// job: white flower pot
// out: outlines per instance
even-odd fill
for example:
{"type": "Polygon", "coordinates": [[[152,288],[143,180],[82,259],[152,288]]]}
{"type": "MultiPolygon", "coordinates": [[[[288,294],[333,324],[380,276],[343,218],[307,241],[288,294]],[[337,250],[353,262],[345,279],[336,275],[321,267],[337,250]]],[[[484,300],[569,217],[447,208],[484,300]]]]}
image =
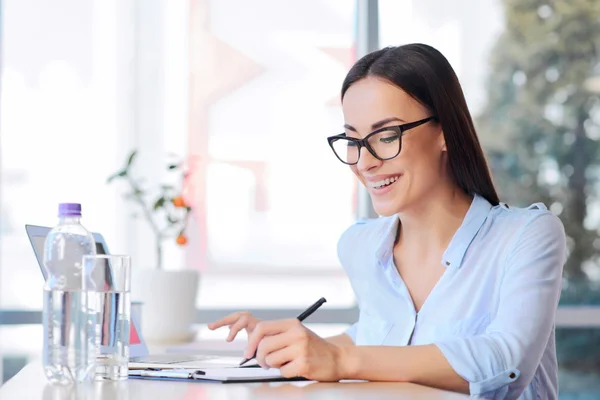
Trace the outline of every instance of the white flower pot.
{"type": "Polygon", "coordinates": [[[186,270],[168,271],[152,269],[134,269],[132,273],[131,294],[131,300],[143,302],[141,321],[143,338],[150,344],[171,344],[189,341],[194,338],[195,333],[192,329],[196,313],[195,303],[200,279],[199,272],[194,270],[186,270]]]}

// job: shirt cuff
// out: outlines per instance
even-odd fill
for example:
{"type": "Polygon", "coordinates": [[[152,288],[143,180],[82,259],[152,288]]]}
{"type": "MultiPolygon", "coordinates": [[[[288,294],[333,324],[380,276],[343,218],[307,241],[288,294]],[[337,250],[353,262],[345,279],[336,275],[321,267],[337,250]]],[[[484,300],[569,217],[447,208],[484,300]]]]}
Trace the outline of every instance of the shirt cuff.
{"type": "MultiPolygon", "coordinates": [[[[520,371],[515,368],[507,368],[498,350],[497,351],[492,338],[482,336],[471,338],[462,338],[439,343],[436,344],[455,372],[469,383],[470,395],[482,395],[491,394],[502,388],[508,389],[507,385],[517,380],[520,375],[520,371]]],[[[494,394],[491,398],[497,398],[494,394]]]]}

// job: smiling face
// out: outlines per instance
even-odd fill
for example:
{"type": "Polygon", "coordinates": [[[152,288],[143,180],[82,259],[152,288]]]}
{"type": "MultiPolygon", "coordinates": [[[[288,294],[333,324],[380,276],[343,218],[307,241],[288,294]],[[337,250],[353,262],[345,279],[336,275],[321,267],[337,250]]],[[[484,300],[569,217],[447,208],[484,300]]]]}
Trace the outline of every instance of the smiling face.
{"type": "MultiPolygon", "coordinates": [[[[433,121],[406,131],[401,139],[401,152],[394,158],[383,161],[376,158],[365,148],[361,148],[359,162],[351,167],[352,171],[369,191],[375,211],[380,215],[387,216],[408,210],[413,206],[424,201],[441,185],[446,185],[448,181],[446,170],[446,146],[440,125],[433,121]]],[[[421,120],[431,116],[431,112],[425,107],[401,89],[385,80],[374,77],[367,77],[352,84],[346,92],[343,99],[343,111],[345,122],[345,132],[347,136],[362,139],[375,130],[385,127],[392,127],[421,120]]],[[[376,142],[368,141],[374,148],[377,142],[389,141],[389,137],[383,137],[376,142]]]]}

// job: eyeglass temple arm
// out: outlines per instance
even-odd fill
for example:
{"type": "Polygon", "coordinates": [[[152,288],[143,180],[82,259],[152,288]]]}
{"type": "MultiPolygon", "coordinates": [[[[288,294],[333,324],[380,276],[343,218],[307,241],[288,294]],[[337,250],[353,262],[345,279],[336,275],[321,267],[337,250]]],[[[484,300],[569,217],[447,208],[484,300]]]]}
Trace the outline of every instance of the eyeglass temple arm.
{"type": "Polygon", "coordinates": [[[426,123],[427,122],[429,122],[431,120],[436,120],[438,119],[434,116],[432,116],[421,120],[405,124],[402,125],[402,130],[404,131],[415,128],[416,127],[426,123]]]}

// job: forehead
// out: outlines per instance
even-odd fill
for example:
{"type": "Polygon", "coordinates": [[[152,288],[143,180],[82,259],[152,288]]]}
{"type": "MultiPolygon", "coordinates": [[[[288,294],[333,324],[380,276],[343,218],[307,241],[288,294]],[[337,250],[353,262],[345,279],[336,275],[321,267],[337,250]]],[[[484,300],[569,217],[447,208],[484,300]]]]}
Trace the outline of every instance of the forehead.
{"type": "Polygon", "coordinates": [[[397,117],[409,122],[413,117],[421,114],[423,108],[421,104],[414,99],[403,90],[397,86],[385,80],[374,77],[367,77],[352,84],[345,94],[342,105],[345,122],[359,129],[368,129],[372,123],[391,117],[397,117]]]}

